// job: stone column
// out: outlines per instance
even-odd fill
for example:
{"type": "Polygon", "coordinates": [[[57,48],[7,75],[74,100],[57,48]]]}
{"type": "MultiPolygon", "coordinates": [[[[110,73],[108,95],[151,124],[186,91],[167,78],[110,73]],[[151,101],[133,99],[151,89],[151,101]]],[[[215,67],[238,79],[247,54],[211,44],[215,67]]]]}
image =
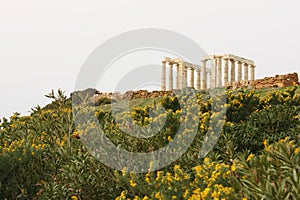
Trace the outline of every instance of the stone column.
{"type": "Polygon", "coordinates": [[[164,91],[166,90],[166,61],[162,61],[162,65],[161,78],[161,90],[164,91]]]}
{"type": "Polygon", "coordinates": [[[238,67],[238,74],[237,81],[241,81],[242,79],[242,63],[239,61],[237,61],[238,67]]]}
{"type": "Polygon", "coordinates": [[[228,58],[224,59],[224,85],[226,86],[229,80],[228,77],[228,59],[226,59],[228,58]]]}
{"type": "Polygon", "coordinates": [[[250,80],[255,80],[255,66],[251,65],[250,66],[250,80]]]}
{"type": "Polygon", "coordinates": [[[196,69],[197,76],[196,77],[196,90],[200,90],[201,89],[201,85],[200,81],[201,81],[200,77],[200,73],[201,73],[200,69],[196,69]]]}
{"type": "Polygon", "coordinates": [[[222,85],[222,57],[218,57],[217,60],[217,87],[221,87],[222,85]]]}
{"type": "Polygon", "coordinates": [[[168,90],[171,91],[173,90],[173,63],[171,62],[169,62],[169,81],[168,79],[169,83],[168,86],[168,90]]]}
{"type": "Polygon", "coordinates": [[[235,60],[234,59],[230,59],[231,65],[231,76],[230,81],[233,82],[236,80],[235,69],[235,60]]]}
{"type": "Polygon", "coordinates": [[[180,63],[179,66],[179,72],[180,70],[179,77],[179,89],[183,89],[184,85],[184,68],[183,63],[180,63]]]}
{"type": "Polygon", "coordinates": [[[192,68],[194,67],[190,68],[191,73],[190,74],[190,87],[194,87],[194,68],[192,68]]]}
{"type": "Polygon", "coordinates": [[[244,80],[247,81],[248,79],[248,64],[246,63],[244,63],[244,80]]]}
{"type": "Polygon", "coordinates": [[[184,66],[184,87],[185,89],[188,85],[187,75],[188,67],[186,66],[184,66]]]}
{"type": "Polygon", "coordinates": [[[217,67],[216,59],[213,59],[212,62],[211,71],[210,86],[211,88],[215,88],[216,86],[216,77],[217,79],[216,74],[216,65],[217,67]]]}
{"type": "Polygon", "coordinates": [[[207,81],[206,66],[206,61],[204,60],[200,61],[202,62],[201,68],[202,66],[201,73],[201,89],[205,90],[207,87],[207,81]]]}
{"type": "Polygon", "coordinates": [[[180,67],[181,69],[181,89],[185,88],[186,87],[187,79],[186,81],[187,74],[186,67],[183,62],[180,67]]]}
{"type": "Polygon", "coordinates": [[[180,88],[179,84],[180,86],[180,73],[179,64],[177,63],[175,63],[176,69],[176,89],[179,89],[180,88]]]}

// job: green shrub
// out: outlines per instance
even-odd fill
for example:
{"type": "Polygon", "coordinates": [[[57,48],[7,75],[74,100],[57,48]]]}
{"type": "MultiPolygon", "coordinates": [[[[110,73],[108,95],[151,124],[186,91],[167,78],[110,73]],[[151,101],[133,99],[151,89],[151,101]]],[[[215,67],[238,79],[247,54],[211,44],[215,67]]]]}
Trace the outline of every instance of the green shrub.
{"type": "Polygon", "coordinates": [[[268,145],[266,141],[264,142],[265,148],[258,157],[253,155],[253,154],[241,156],[238,162],[238,166],[236,178],[236,185],[242,194],[243,193],[248,199],[300,199],[300,154],[299,152],[300,144],[286,138],[272,145],[268,145]]]}
{"type": "Polygon", "coordinates": [[[276,105],[268,108],[263,109],[262,111],[251,114],[246,122],[237,124],[231,129],[233,129],[231,133],[234,144],[237,148],[238,151],[249,150],[254,153],[255,153],[263,149],[263,142],[266,138],[271,144],[287,136],[294,137],[299,133],[291,132],[292,129],[299,125],[299,121],[297,117],[300,110],[300,107],[292,107],[284,105],[276,105]]]}

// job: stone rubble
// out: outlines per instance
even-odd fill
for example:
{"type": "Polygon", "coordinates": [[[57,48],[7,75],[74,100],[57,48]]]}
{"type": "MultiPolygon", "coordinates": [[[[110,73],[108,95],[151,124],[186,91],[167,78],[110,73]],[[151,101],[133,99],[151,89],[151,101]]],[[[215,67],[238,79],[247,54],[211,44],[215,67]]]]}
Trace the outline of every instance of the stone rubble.
{"type": "Polygon", "coordinates": [[[294,73],[291,73],[283,75],[277,75],[274,77],[266,77],[262,79],[258,79],[249,81],[236,81],[227,83],[226,88],[234,90],[243,88],[254,89],[276,88],[280,88],[285,87],[292,86],[295,84],[299,85],[299,80],[298,75],[295,71],[294,73]]]}

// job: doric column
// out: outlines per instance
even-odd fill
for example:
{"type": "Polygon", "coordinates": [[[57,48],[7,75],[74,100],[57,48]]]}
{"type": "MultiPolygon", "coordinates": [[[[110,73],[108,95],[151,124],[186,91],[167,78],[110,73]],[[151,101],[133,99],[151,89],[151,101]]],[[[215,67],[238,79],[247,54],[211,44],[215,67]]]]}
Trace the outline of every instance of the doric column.
{"type": "Polygon", "coordinates": [[[179,76],[179,89],[183,89],[184,85],[184,68],[183,63],[180,63],[179,66],[179,73],[180,71],[179,76]]]}
{"type": "Polygon", "coordinates": [[[211,72],[210,77],[211,75],[210,82],[210,86],[211,88],[215,88],[216,86],[216,77],[217,79],[216,74],[216,68],[217,64],[216,59],[213,59],[212,61],[211,72]]]}
{"type": "Polygon", "coordinates": [[[161,78],[161,90],[164,91],[166,90],[166,61],[162,61],[162,65],[161,78]]]}
{"type": "Polygon", "coordinates": [[[179,84],[180,86],[180,75],[179,64],[177,63],[175,63],[176,69],[176,89],[179,89],[180,88],[179,84]]]}
{"type": "Polygon", "coordinates": [[[182,63],[181,66],[181,89],[185,88],[186,86],[187,88],[187,71],[186,67],[184,63],[182,63]]]}
{"type": "Polygon", "coordinates": [[[250,66],[250,80],[255,80],[255,66],[251,65],[250,66]]]}
{"type": "Polygon", "coordinates": [[[202,61],[201,68],[202,68],[201,71],[201,89],[205,90],[207,88],[207,84],[206,80],[207,81],[206,66],[206,60],[202,60],[201,63],[202,61]]]}
{"type": "Polygon", "coordinates": [[[200,71],[201,73],[200,69],[196,69],[196,75],[197,73],[196,80],[196,90],[200,90],[201,89],[201,85],[200,80],[201,82],[200,75],[200,71]]]}
{"type": "Polygon", "coordinates": [[[226,59],[228,58],[224,59],[224,85],[226,86],[229,80],[228,77],[228,59],[226,59]]]}
{"type": "Polygon", "coordinates": [[[242,63],[239,61],[237,61],[238,67],[238,74],[237,81],[241,81],[242,79],[242,63]]]}
{"type": "Polygon", "coordinates": [[[173,90],[173,63],[171,62],[169,62],[169,81],[168,79],[169,83],[168,86],[168,90],[171,91],[173,90]]]}
{"type": "Polygon", "coordinates": [[[222,85],[222,57],[218,57],[217,60],[217,87],[221,87],[222,85]]]}
{"type": "Polygon", "coordinates": [[[244,63],[244,79],[245,81],[248,80],[248,64],[246,63],[244,63]]]}
{"type": "Polygon", "coordinates": [[[191,73],[190,74],[190,87],[194,87],[194,69],[192,66],[190,69],[191,73]]]}
{"type": "Polygon", "coordinates": [[[183,78],[182,82],[183,88],[186,88],[187,86],[187,68],[184,64],[183,66],[183,78]]]}
{"type": "Polygon", "coordinates": [[[230,77],[231,82],[233,82],[237,79],[234,78],[236,78],[235,71],[235,60],[234,59],[230,59],[231,65],[231,79],[230,77]]]}

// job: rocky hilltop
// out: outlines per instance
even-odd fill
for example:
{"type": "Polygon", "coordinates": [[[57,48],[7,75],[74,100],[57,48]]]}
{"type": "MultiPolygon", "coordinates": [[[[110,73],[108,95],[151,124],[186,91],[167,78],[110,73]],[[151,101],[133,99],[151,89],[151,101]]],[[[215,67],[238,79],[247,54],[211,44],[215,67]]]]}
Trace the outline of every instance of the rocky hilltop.
{"type": "MultiPolygon", "coordinates": [[[[277,75],[274,77],[266,77],[262,79],[258,79],[251,81],[238,81],[227,83],[227,85],[223,88],[235,90],[240,89],[256,89],[277,88],[281,88],[291,86],[295,85],[293,84],[299,85],[299,79],[297,73],[291,73],[283,75],[277,75]]],[[[143,90],[133,91],[128,91],[124,93],[116,92],[115,93],[111,92],[102,92],[95,89],[90,88],[79,93],[83,94],[80,96],[88,96],[94,100],[98,101],[97,100],[105,98],[115,100],[125,100],[143,98],[152,98],[161,97],[165,95],[171,95],[173,91],[156,91],[158,90],[152,91],[143,90]]],[[[79,91],[73,93],[73,95],[79,92],[79,91]]]]}
{"type": "Polygon", "coordinates": [[[236,81],[228,83],[226,86],[227,89],[232,89],[234,90],[243,88],[256,89],[275,88],[280,88],[285,87],[292,86],[295,84],[299,85],[299,81],[298,74],[296,73],[288,73],[290,74],[281,75],[277,75],[274,77],[266,77],[262,79],[258,79],[251,81],[236,81]]]}

